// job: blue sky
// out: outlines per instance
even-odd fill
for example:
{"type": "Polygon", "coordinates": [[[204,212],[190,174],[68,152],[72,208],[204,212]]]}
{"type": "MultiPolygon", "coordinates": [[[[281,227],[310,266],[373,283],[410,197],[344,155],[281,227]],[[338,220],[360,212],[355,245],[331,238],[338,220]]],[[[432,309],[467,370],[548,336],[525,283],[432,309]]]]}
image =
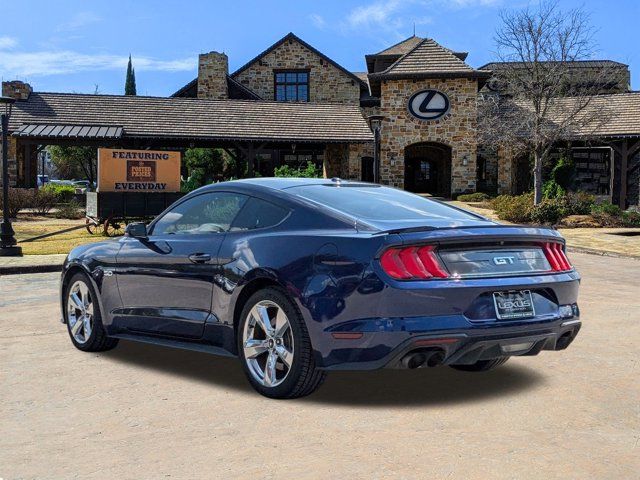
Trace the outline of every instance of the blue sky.
{"type": "MultiPolygon", "coordinates": [[[[501,9],[525,7],[527,2],[500,0],[383,0],[264,1],[144,0],[133,1],[25,0],[21,2],[3,1],[2,15],[11,21],[2,21],[0,28],[0,75],[3,80],[19,79],[29,81],[37,91],[93,92],[97,85],[100,93],[122,93],[128,53],[133,56],[139,94],[164,96],[170,94],[195,77],[198,53],[216,50],[228,53],[231,72],[291,31],[351,71],[365,71],[364,54],[373,53],[411,35],[415,22],[417,35],[431,37],[450,49],[469,52],[468,63],[476,67],[493,60],[493,35],[498,24],[501,9]]],[[[561,0],[560,5],[563,9],[584,5],[596,30],[597,57],[616,60],[630,65],[633,89],[640,89],[640,43],[634,19],[640,18],[640,0],[561,0]]]]}

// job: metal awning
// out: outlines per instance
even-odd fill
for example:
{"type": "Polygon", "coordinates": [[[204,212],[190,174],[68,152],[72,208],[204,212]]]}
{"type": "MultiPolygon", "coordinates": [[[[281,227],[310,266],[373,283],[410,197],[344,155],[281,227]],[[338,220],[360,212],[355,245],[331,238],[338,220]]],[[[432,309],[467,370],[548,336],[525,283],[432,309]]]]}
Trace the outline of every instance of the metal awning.
{"type": "Polygon", "coordinates": [[[67,125],[45,124],[28,124],[22,126],[13,134],[14,136],[32,138],[74,138],[97,139],[118,139],[122,137],[123,131],[123,126],[87,125],[67,125]]]}

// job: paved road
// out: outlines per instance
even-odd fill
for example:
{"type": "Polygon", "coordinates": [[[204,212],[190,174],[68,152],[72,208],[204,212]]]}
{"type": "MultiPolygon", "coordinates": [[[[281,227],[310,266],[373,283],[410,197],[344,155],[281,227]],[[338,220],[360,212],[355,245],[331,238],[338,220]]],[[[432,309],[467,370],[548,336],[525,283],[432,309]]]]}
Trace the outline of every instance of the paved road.
{"type": "Polygon", "coordinates": [[[625,479],[640,478],[640,288],[640,261],[576,254],[572,258],[584,277],[581,299],[584,327],[569,351],[513,360],[502,368],[486,374],[469,374],[445,368],[411,371],[380,371],[365,373],[334,373],[314,396],[302,400],[282,402],[265,399],[251,392],[235,360],[124,342],[107,354],[85,354],[75,350],[58,320],[57,273],[0,277],[0,478],[297,478],[426,478],[479,479],[568,478],[625,479]]]}

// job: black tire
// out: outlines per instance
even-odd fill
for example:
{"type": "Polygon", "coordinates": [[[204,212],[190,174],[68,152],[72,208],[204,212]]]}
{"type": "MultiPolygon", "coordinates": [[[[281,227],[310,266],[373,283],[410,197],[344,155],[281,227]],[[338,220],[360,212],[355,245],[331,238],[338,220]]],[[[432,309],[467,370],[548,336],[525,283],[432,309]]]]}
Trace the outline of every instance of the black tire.
{"type": "Polygon", "coordinates": [[[460,371],[475,372],[483,372],[491,370],[496,368],[504,364],[511,357],[506,356],[502,357],[499,357],[495,359],[485,360],[481,360],[473,364],[466,364],[450,365],[450,367],[460,371]]]}
{"type": "Polygon", "coordinates": [[[249,298],[243,308],[237,330],[237,345],[240,359],[245,375],[255,390],[266,397],[277,399],[289,399],[303,397],[310,394],[320,387],[326,377],[326,373],[316,367],[311,343],[304,320],[296,305],[288,297],[284,289],[274,287],[270,287],[258,291],[249,298]],[[294,347],[294,354],[290,369],[283,382],[278,385],[271,387],[265,386],[255,379],[247,364],[243,344],[243,334],[245,325],[249,320],[249,315],[254,306],[263,301],[270,301],[278,305],[287,316],[293,337],[294,347]]]}
{"type": "Polygon", "coordinates": [[[79,272],[72,276],[66,286],[64,293],[64,311],[65,321],[70,338],[75,347],[81,351],[90,352],[97,352],[110,350],[116,347],[119,339],[108,337],[102,323],[101,312],[97,296],[91,282],[88,278],[86,274],[79,272]],[[92,330],[86,342],[82,343],[78,342],[72,333],[68,316],[68,311],[69,293],[71,289],[78,281],[84,283],[87,287],[92,300],[93,306],[92,330]]]}

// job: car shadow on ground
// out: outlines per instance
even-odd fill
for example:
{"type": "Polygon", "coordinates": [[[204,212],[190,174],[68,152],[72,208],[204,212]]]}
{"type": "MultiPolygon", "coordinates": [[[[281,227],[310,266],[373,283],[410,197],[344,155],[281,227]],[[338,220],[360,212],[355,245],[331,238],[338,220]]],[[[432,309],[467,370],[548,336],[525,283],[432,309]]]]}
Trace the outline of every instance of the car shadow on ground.
{"type": "MultiPolygon", "coordinates": [[[[534,370],[534,366],[527,367],[511,362],[491,372],[479,373],[459,372],[447,367],[412,370],[398,370],[386,369],[374,371],[350,372],[330,372],[325,382],[317,392],[300,401],[308,403],[374,407],[399,406],[419,406],[457,404],[500,397],[517,393],[522,393],[540,386],[546,381],[544,375],[534,370]]],[[[113,361],[120,362],[249,394],[254,393],[246,379],[237,359],[218,357],[204,353],[174,349],[127,341],[121,341],[118,347],[104,355],[113,361]]]]}

